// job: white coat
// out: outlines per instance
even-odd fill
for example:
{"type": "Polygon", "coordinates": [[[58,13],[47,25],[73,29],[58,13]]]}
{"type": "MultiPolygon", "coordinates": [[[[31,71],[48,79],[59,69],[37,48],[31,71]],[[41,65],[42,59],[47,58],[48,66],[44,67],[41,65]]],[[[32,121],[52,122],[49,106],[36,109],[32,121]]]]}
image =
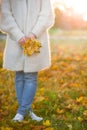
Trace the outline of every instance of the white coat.
{"type": "Polygon", "coordinates": [[[52,8],[50,0],[2,0],[1,7],[1,8],[0,29],[4,32],[7,33],[7,37],[6,44],[4,52],[3,65],[4,68],[9,69],[14,71],[18,71],[22,70],[25,72],[36,72],[46,68],[50,66],[51,62],[50,54],[50,50],[48,34],[48,29],[53,25],[54,21],[54,17],[52,8]],[[32,33],[36,35],[38,40],[41,42],[42,46],[39,54],[35,54],[29,57],[24,55],[22,49],[18,43],[18,40],[24,36],[28,36],[31,32],[32,33]]]}

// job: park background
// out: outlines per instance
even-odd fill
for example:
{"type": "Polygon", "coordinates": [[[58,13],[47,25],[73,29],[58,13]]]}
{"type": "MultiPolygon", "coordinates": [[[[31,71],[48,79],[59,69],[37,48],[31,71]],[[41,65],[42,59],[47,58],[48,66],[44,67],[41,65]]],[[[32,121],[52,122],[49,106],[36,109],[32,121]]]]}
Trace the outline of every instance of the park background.
{"type": "Polygon", "coordinates": [[[5,40],[6,36],[1,33],[0,36],[0,130],[87,130],[87,10],[86,6],[87,4],[86,0],[52,0],[55,14],[55,23],[54,25],[49,32],[50,36],[50,40],[52,60],[52,64],[50,68],[46,70],[39,72],[38,78],[39,80],[38,85],[38,89],[32,106],[36,114],[43,117],[44,119],[43,121],[38,123],[38,122],[33,121],[27,116],[23,122],[19,123],[14,123],[12,120],[16,112],[18,104],[17,103],[14,86],[14,72],[12,72],[8,70],[3,70],[2,66],[3,60],[3,52],[5,45],[5,40]]]}

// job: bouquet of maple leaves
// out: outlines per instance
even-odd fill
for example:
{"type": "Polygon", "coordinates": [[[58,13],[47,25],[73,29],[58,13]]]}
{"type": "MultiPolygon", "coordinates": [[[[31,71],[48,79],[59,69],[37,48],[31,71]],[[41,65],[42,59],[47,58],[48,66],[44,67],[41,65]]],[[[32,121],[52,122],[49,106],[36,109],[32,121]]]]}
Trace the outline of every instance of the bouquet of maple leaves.
{"type": "Polygon", "coordinates": [[[30,56],[36,53],[40,53],[40,48],[42,47],[40,42],[39,42],[36,38],[32,40],[30,39],[26,39],[26,42],[23,44],[22,45],[24,55],[26,55],[30,56]]]}

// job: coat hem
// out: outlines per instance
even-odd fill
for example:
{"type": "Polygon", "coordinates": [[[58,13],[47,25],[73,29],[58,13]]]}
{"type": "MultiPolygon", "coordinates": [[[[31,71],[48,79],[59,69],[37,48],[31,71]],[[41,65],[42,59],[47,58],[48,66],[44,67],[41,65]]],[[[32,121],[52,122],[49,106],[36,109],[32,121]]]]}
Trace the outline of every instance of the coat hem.
{"type": "Polygon", "coordinates": [[[4,69],[11,71],[24,71],[25,73],[30,72],[37,72],[42,71],[49,68],[51,65],[51,64],[44,67],[42,67],[40,68],[35,70],[35,69],[30,70],[18,69],[14,69],[10,67],[7,67],[3,66],[3,70],[4,69]]]}

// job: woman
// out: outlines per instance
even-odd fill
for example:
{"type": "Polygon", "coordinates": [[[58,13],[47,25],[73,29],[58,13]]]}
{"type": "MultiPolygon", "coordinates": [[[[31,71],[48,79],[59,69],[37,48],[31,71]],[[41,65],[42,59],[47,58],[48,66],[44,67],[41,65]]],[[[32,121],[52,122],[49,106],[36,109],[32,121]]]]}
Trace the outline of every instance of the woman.
{"type": "Polygon", "coordinates": [[[47,31],[48,33],[48,28],[53,25],[54,20],[53,13],[50,0],[2,0],[1,5],[1,12],[0,27],[3,32],[7,33],[7,37],[6,44],[4,52],[4,55],[3,68],[9,69],[13,71],[15,71],[15,83],[16,93],[18,101],[19,107],[17,113],[13,119],[14,121],[18,121],[21,122],[24,118],[26,114],[26,111],[30,111],[30,115],[33,120],[41,121],[43,118],[36,116],[33,112],[31,108],[31,105],[36,92],[37,84],[37,79],[38,71],[42,70],[50,66],[50,51],[48,37],[47,31]],[[39,54],[35,54],[29,57],[24,55],[23,52],[21,45],[25,44],[26,38],[28,38],[32,40],[36,37],[42,44],[42,46],[39,54]]]}

